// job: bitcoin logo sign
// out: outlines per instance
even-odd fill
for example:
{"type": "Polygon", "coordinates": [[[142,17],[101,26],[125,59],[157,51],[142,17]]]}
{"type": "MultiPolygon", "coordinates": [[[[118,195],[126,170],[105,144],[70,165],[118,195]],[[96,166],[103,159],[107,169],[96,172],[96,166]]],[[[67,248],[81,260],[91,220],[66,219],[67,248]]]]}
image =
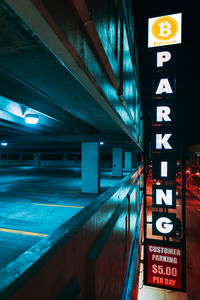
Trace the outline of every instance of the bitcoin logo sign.
{"type": "Polygon", "coordinates": [[[165,41],[171,39],[177,34],[178,28],[178,24],[176,20],[175,19],[168,16],[165,16],[158,19],[153,23],[152,28],[152,32],[153,34],[157,39],[165,41]]]}
{"type": "Polygon", "coordinates": [[[175,14],[166,16],[158,17],[149,19],[148,38],[148,47],[164,46],[166,45],[177,44],[181,43],[181,23],[182,15],[180,12],[179,14],[175,14]]]}

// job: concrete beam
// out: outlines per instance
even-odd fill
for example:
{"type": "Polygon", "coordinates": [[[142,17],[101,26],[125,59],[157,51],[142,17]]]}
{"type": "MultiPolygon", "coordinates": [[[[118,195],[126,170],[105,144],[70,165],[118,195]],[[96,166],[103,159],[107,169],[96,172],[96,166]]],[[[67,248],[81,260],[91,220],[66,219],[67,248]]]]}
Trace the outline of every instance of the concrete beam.
{"type": "Polygon", "coordinates": [[[60,143],[79,142],[84,142],[97,141],[99,142],[103,140],[104,142],[115,143],[119,144],[120,142],[122,143],[127,142],[133,145],[133,143],[127,140],[126,136],[115,135],[93,134],[77,134],[69,135],[71,134],[67,135],[48,135],[32,136],[31,139],[27,140],[27,136],[16,136],[9,138],[9,140],[16,144],[19,143],[26,142],[26,144],[33,144],[38,143],[36,144],[55,143],[60,143]]]}
{"type": "Polygon", "coordinates": [[[41,40],[63,64],[67,68],[68,68],[81,83],[87,91],[100,106],[115,122],[128,136],[133,142],[137,144],[142,151],[142,146],[138,142],[138,141],[133,134],[126,124],[125,124],[113,105],[105,95],[93,76],[88,70],[83,61],[73,47],[69,42],[60,27],[55,21],[55,20],[45,7],[40,1],[35,2],[24,0],[5,0],[8,5],[16,12],[29,27],[33,32],[39,36],[41,40]]]}

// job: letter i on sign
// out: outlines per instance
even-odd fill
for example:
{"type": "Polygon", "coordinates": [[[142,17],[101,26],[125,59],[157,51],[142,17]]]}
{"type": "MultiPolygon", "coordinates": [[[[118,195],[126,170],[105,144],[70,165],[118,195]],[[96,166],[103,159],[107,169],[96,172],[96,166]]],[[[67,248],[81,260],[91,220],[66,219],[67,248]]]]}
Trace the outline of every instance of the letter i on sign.
{"type": "Polygon", "coordinates": [[[161,177],[167,177],[168,175],[168,162],[166,161],[161,161],[161,177]]]}

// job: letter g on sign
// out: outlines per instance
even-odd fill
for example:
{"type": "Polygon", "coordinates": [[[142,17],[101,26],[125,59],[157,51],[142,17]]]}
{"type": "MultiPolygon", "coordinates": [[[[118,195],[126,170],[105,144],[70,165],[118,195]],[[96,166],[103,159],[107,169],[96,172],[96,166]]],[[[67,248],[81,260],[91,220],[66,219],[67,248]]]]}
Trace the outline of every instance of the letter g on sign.
{"type": "Polygon", "coordinates": [[[156,222],[156,224],[155,224],[158,231],[163,234],[168,234],[173,230],[173,226],[172,222],[169,218],[165,217],[160,217],[156,222]]]}

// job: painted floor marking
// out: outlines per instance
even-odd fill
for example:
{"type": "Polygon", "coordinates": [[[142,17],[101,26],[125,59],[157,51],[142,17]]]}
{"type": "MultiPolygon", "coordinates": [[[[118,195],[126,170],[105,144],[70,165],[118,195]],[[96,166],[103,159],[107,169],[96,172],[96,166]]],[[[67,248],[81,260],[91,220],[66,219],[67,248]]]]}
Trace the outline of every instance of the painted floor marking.
{"type": "Polygon", "coordinates": [[[49,204],[34,203],[31,203],[31,204],[36,205],[44,206],[61,207],[70,208],[74,208],[81,209],[85,207],[77,206],[61,205],[49,204]]]}
{"type": "Polygon", "coordinates": [[[17,234],[26,235],[33,236],[42,237],[46,237],[49,235],[45,234],[32,232],[17,230],[4,228],[0,228],[0,232],[4,232],[17,234]]]}

